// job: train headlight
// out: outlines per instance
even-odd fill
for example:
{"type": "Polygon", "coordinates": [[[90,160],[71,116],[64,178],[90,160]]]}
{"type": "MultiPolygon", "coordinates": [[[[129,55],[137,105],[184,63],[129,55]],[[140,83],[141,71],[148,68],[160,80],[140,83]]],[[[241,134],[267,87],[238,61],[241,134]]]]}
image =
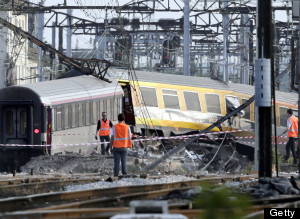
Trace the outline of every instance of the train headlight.
{"type": "Polygon", "coordinates": [[[34,129],[34,133],[36,134],[40,133],[40,130],[38,129],[34,129]]]}

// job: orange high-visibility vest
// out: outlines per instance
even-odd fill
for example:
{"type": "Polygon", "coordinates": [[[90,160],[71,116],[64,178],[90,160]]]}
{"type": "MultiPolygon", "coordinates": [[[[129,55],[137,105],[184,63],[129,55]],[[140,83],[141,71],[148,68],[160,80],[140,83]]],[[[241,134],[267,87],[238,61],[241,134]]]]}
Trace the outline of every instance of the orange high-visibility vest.
{"type": "Polygon", "coordinates": [[[100,127],[99,136],[106,136],[110,135],[110,128],[109,123],[110,123],[108,119],[107,119],[105,123],[101,118],[100,123],[100,127]]]}
{"type": "Polygon", "coordinates": [[[113,147],[118,148],[131,148],[130,132],[129,128],[130,127],[123,123],[119,123],[113,126],[114,138],[113,147]]]}
{"type": "Polygon", "coordinates": [[[288,132],[288,137],[292,137],[296,138],[298,135],[298,118],[294,116],[292,116],[287,120],[291,123],[291,127],[290,125],[288,132]]]}

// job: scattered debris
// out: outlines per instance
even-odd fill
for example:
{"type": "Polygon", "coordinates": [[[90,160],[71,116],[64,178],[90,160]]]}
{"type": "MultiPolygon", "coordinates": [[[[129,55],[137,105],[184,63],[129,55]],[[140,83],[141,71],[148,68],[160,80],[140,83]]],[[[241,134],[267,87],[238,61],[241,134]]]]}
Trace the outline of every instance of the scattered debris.
{"type": "Polygon", "coordinates": [[[292,194],[299,195],[300,191],[295,182],[296,181],[294,177],[290,179],[282,177],[277,177],[273,178],[262,178],[260,179],[258,184],[252,186],[244,190],[245,192],[250,193],[253,197],[258,198],[262,198],[271,196],[284,195],[288,195],[292,194]]]}
{"type": "MultiPolygon", "coordinates": [[[[224,174],[229,173],[247,173],[251,170],[252,162],[246,156],[240,155],[228,141],[224,141],[222,145],[216,145],[220,142],[213,142],[207,139],[207,142],[197,142],[190,145],[184,150],[182,150],[172,157],[167,159],[152,171],[150,175],[163,174],[187,174],[196,175],[210,173],[224,174]]],[[[113,155],[108,155],[104,156],[100,154],[95,150],[91,155],[85,155],[74,153],[62,154],[58,154],[51,156],[46,156],[32,157],[30,161],[25,165],[20,168],[22,172],[37,174],[58,173],[74,174],[81,173],[96,173],[100,175],[113,175],[113,155]]],[[[128,150],[127,166],[130,174],[140,174],[142,169],[178,145],[183,140],[174,140],[172,141],[157,141],[141,142],[132,149],[128,150]]]]}

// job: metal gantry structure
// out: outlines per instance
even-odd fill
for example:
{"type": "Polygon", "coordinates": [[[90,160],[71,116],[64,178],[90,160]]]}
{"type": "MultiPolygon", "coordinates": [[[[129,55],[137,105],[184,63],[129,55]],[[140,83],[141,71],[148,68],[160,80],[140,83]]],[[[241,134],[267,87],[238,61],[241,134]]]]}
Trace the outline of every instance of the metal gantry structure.
{"type": "MultiPolygon", "coordinates": [[[[182,73],[184,51],[183,47],[184,41],[184,13],[184,1],[169,0],[145,1],[131,1],[120,6],[112,6],[102,5],[92,6],[79,4],[75,6],[68,6],[64,0],[63,4],[51,6],[43,6],[24,1],[1,1],[6,5],[0,6],[0,10],[12,10],[14,14],[29,13],[50,13],[44,24],[44,27],[56,29],[60,32],[64,29],[69,28],[73,35],[94,35],[98,41],[97,48],[99,50],[93,58],[105,58],[119,66],[127,66],[130,60],[139,60],[143,57],[147,59],[146,66],[141,66],[151,70],[182,73]],[[95,21],[81,18],[61,11],[61,9],[86,10],[97,10],[99,14],[103,14],[102,18],[95,21]],[[116,17],[107,17],[107,11],[115,10],[116,17]],[[175,14],[172,19],[166,18],[161,14],[175,14]],[[161,18],[157,20],[151,19],[154,15],[161,18]]],[[[190,27],[190,41],[189,45],[190,63],[190,70],[189,75],[207,76],[218,77],[228,82],[229,80],[240,83],[253,84],[254,59],[256,52],[255,46],[256,36],[256,5],[239,1],[190,1],[189,21],[190,27]]],[[[297,40],[297,21],[293,22],[288,19],[284,21],[279,21],[273,20],[275,38],[274,47],[277,68],[275,70],[277,78],[292,71],[290,59],[292,52],[292,40],[297,40]]],[[[292,6],[283,2],[272,7],[273,14],[279,13],[291,14],[292,6]]],[[[60,46],[64,42],[59,42],[60,46]]]]}
{"type": "Polygon", "coordinates": [[[8,28],[14,32],[16,36],[17,36],[21,37],[19,41],[26,39],[32,42],[36,45],[40,47],[44,52],[48,52],[51,57],[57,55],[61,62],[70,67],[83,72],[84,73],[88,75],[94,75],[102,79],[104,79],[105,74],[111,63],[110,62],[105,60],[91,59],[79,59],[68,57],[54,48],[41,41],[35,37],[28,33],[24,31],[20,28],[1,18],[0,19],[0,24],[8,28]]]}

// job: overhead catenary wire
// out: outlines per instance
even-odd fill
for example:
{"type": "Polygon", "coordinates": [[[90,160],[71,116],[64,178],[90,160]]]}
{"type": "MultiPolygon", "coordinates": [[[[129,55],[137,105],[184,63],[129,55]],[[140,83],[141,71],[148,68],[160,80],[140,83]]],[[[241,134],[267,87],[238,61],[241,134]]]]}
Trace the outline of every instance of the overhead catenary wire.
{"type": "MultiPolygon", "coordinates": [[[[128,43],[126,40],[127,44],[126,42],[124,46],[124,51],[128,62],[127,64],[128,80],[132,83],[130,83],[134,90],[137,91],[138,91],[139,83],[137,76],[136,76],[132,62],[133,61],[130,52],[128,45],[128,43]]],[[[157,135],[158,135],[157,130],[156,130],[149,113],[145,104],[142,104],[142,106],[144,106],[141,111],[142,115],[142,121],[141,121],[144,125],[146,130],[150,129],[149,124],[148,126],[148,121],[150,121],[150,123],[154,130],[156,134],[157,135]]],[[[126,38],[126,36],[124,31],[124,27],[122,24],[120,27],[121,33],[121,38],[122,36],[125,40],[126,38]]],[[[137,103],[138,103],[138,99],[139,100],[137,92],[135,92],[135,96],[134,97],[137,103]]],[[[163,143],[162,142],[162,146],[165,150],[163,143]]],[[[142,99],[143,103],[145,103],[145,101],[143,101],[143,96],[142,99]]],[[[119,16],[119,19],[121,19],[121,16],[119,16]]]]}

